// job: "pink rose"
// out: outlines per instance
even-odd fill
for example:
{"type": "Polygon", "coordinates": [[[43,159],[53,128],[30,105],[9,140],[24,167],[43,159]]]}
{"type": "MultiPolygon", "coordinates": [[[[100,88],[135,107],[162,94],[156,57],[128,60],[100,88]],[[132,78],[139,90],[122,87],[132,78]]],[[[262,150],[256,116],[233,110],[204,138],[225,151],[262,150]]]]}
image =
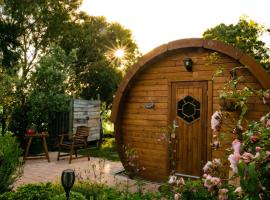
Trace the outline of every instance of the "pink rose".
{"type": "Polygon", "coordinates": [[[256,152],[259,152],[261,149],[261,147],[257,146],[256,148],[256,152]]]}
{"type": "Polygon", "coordinates": [[[227,192],[228,194],[228,189],[224,188],[223,189],[219,189],[218,194],[218,200],[227,200],[228,199],[228,195],[227,192]]]}
{"type": "Polygon", "coordinates": [[[246,164],[250,163],[253,158],[254,160],[254,155],[250,154],[252,153],[244,152],[242,156],[241,156],[243,160],[246,164]]]}
{"type": "Polygon", "coordinates": [[[211,182],[213,185],[213,186],[217,186],[221,184],[221,179],[217,177],[212,177],[211,182]]]}
{"type": "Polygon", "coordinates": [[[251,142],[254,143],[258,142],[259,140],[259,136],[255,135],[254,135],[250,137],[251,142]]]}
{"type": "Polygon", "coordinates": [[[270,127],[270,119],[267,119],[266,123],[266,127],[270,127]]]}

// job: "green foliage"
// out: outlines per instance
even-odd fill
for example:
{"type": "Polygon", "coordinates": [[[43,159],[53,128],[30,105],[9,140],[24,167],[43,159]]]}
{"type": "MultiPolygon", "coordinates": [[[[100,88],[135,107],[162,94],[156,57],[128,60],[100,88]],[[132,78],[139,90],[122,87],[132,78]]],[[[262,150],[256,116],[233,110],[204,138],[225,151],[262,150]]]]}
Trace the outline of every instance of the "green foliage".
{"type": "Polygon", "coordinates": [[[196,181],[187,181],[186,184],[181,187],[180,192],[183,200],[198,200],[196,199],[204,200],[208,200],[214,199],[209,191],[203,186],[203,182],[200,180],[196,181]]]}
{"type": "Polygon", "coordinates": [[[21,162],[19,157],[21,156],[22,150],[20,149],[15,137],[13,137],[11,133],[7,132],[2,137],[0,134],[0,178],[1,176],[0,183],[0,193],[9,190],[13,183],[20,174],[20,167],[22,163],[21,162]]]}
{"type": "Polygon", "coordinates": [[[0,196],[0,200],[46,200],[50,199],[53,195],[53,189],[52,184],[48,183],[41,183],[39,184],[29,184],[21,186],[22,187],[17,188],[16,192],[12,192],[4,193],[4,194],[0,196]]]}
{"type": "Polygon", "coordinates": [[[247,87],[246,87],[242,89],[238,89],[237,87],[238,81],[239,83],[240,78],[239,78],[235,80],[231,80],[225,84],[225,86],[223,89],[220,93],[220,101],[224,103],[221,105],[224,109],[224,106],[227,110],[232,111],[237,110],[238,108],[241,110],[240,117],[240,122],[241,122],[248,109],[247,102],[248,104],[248,99],[253,95],[254,95],[253,91],[247,87]]]}
{"type": "Polygon", "coordinates": [[[123,27],[117,23],[108,23],[104,17],[89,16],[85,13],[81,12],[75,18],[73,22],[68,23],[64,32],[62,40],[60,42],[60,46],[65,50],[67,54],[73,49],[77,49],[78,60],[74,64],[74,70],[76,75],[77,91],[77,95],[86,99],[97,98],[97,94],[100,94],[100,98],[108,106],[111,104],[113,95],[116,90],[124,72],[120,70],[126,69],[132,65],[136,61],[138,54],[138,48],[135,42],[133,41],[131,31],[123,27]],[[115,50],[120,48],[124,49],[126,55],[122,58],[117,58],[114,54],[115,50]]]}
{"type": "Polygon", "coordinates": [[[98,94],[100,95],[100,100],[107,103],[107,105],[111,103],[112,103],[113,96],[115,92],[122,77],[120,72],[117,69],[110,67],[108,62],[106,61],[96,61],[96,62],[84,67],[87,67],[87,73],[81,72],[82,75],[78,75],[76,78],[78,82],[83,86],[79,88],[81,92],[79,95],[85,99],[90,99],[92,98],[96,99],[98,94]]]}
{"type": "MultiPolygon", "coordinates": [[[[84,199],[95,200],[143,200],[164,199],[162,194],[158,192],[153,193],[149,192],[145,192],[144,194],[137,193],[133,193],[126,191],[124,191],[119,188],[114,188],[101,184],[94,183],[88,182],[83,182],[81,183],[76,183],[73,187],[71,193],[71,199],[86,200],[84,199]]],[[[63,190],[62,186],[58,184],[54,185],[48,183],[44,184],[43,182],[39,184],[30,184],[19,187],[15,192],[7,192],[1,195],[0,196],[0,200],[57,200],[66,199],[63,190]]],[[[173,199],[172,197],[167,199],[173,199]]]]}
{"type": "Polygon", "coordinates": [[[244,192],[246,197],[251,197],[254,199],[259,199],[258,194],[260,194],[263,199],[269,199],[270,183],[270,175],[269,171],[270,163],[270,152],[269,154],[270,146],[270,113],[263,117],[260,122],[254,122],[250,123],[247,130],[243,132],[239,132],[239,137],[242,141],[241,146],[242,157],[237,167],[238,169],[238,175],[240,178],[240,184],[244,192]]]}
{"type": "Polygon", "coordinates": [[[270,68],[269,49],[264,42],[259,39],[264,34],[268,34],[266,28],[252,20],[250,20],[246,17],[241,17],[238,23],[234,25],[234,24],[227,25],[223,24],[220,24],[214,27],[207,30],[202,34],[205,39],[212,39],[221,41],[239,48],[244,52],[254,57],[259,63],[263,65],[266,70],[270,73],[270,68]]]}
{"type": "MultiPolygon", "coordinates": [[[[70,200],[87,200],[81,193],[75,192],[71,192],[70,195],[70,200]]],[[[66,200],[66,194],[60,194],[62,195],[53,196],[55,197],[51,198],[51,200],[66,200]]]]}
{"type": "Polygon", "coordinates": [[[32,123],[36,124],[38,129],[41,129],[42,123],[48,124],[50,114],[60,112],[67,111],[69,107],[69,98],[66,93],[70,90],[72,81],[70,79],[72,79],[72,73],[71,66],[73,61],[76,60],[76,56],[75,52],[72,52],[67,56],[61,48],[57,47],[52,48],[48,54],[42,58],[31,79],[31,93],[27,100],[30,108],[28,112],[28,124],[32,123]],[[70,81],[68,83],[68,78],[70,81]]]}
{"type": "Polygon", "coordinates": [[[119,157],[117,151],[116,152],[115,139],[113,138],[105,138],[100,148],[98,148],[87,150],[89,149],[81,150],[78,152],[81,154],[88,154],[93,157],[104,158],[113,161],[119,161],[119,157]]]}

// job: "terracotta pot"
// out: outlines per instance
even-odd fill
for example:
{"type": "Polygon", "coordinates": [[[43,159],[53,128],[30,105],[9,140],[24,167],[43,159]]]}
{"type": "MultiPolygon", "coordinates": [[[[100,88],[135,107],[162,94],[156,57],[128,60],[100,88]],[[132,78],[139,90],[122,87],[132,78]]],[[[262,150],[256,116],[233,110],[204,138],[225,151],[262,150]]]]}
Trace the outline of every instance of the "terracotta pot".
{"type": "Polygon", "coordinates": [[[31,135],[35,133],[35,130],[33,129],[27,129],[26,132],[26,134],[31,135]]]}
{"type": "Polygon", "coordinates": [[[236,106],[236,102],[235,99],[229,98],[221,98],[220,101],[221,110],[228,111],[232,112],[237,110],[236,106]]]}

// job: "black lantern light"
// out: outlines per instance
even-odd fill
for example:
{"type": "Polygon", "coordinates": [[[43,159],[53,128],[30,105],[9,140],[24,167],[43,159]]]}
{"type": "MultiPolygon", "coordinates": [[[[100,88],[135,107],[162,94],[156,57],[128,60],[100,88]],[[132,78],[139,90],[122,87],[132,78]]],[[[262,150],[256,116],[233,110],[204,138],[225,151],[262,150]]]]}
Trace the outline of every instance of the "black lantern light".
{"type": "Polygon", "coordinates": [[[192,67],[193,63],[191,59],[192,58],[185,58],[183,61],[185,67],[187,71],[191,72],[192,71],[192,67]]]}
{"type": "Polygon", "coordinates": [[[74,183],[75,179],[75,175],[74,170],[70,169],[67,169],[63,171],[61,177],[62,186],[63,186],[66,193],[66,196],[67,200],[69,200],[70,196],[70,191],[74,183]]]}

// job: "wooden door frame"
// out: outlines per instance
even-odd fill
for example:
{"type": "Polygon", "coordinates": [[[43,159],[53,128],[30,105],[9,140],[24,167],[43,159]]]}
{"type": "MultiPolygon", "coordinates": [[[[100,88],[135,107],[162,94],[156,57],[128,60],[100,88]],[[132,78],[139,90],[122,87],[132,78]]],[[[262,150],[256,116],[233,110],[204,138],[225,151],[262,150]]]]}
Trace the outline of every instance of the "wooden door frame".
{"type": "MultiPolygon", "coordinates": [[[[198,82],[202,82],[206,83],[207,88],[206,89],[207,94],[206,101],[206,107],[207,112],[205,112],[205,120],[207,125],[206,130],[207,137],[206,138],[206,144],[202,144],[205,145],[207,149],[206,152],[206,161],[211,160],[212,160],[212,150],[211,146],[212,138],[211,121],[210,119],[212,115],[213,111],[213,81],[211,80],[200,80],[180,81],[176,80],[178,81],[168,81],[168,110],[167,123],[170,127],[173,121],[172,102],[172,90],[173,84],[181,83],[179,84],[187,83],[198,82]]],[[[166,157],[168,157],[167,162],[167,172],[168,176],[170,174],[172,169],[171,169],[169,156],[166,157]]],[[[169,148],[167,151],[169,155],[169,148]]]]}

